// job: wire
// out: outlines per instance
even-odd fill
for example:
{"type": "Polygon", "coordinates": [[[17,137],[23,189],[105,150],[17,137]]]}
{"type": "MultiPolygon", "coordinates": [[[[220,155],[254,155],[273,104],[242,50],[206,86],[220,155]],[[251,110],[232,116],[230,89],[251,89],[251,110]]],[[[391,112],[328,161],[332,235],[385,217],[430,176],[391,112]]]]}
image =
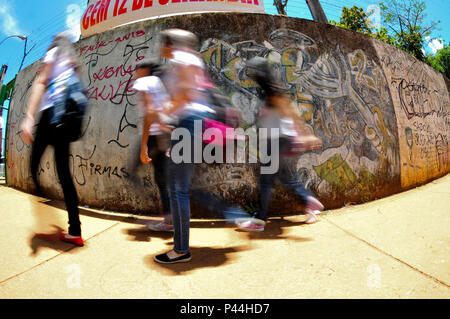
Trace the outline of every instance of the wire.
{"type": "MultiPolygon", "coordinates": [[[[67,12],[63,11],[56,14],[52,17],[47,20],[52,22],[47,22],[37,26],[32,31],[28,33],[28,36],[30,47],[26,49],[28,50],[32,49],[26,57],[26,62],[30,61],[30,63],[24,63],[24,68],[39,59],[43,56],[47,48],[50,44],[54,35],[55,34],[67,28],[66,26],[67,12]]],[[[86,6],[86,0],[79,0],[78,2],[81,12],[86,6]]]]}

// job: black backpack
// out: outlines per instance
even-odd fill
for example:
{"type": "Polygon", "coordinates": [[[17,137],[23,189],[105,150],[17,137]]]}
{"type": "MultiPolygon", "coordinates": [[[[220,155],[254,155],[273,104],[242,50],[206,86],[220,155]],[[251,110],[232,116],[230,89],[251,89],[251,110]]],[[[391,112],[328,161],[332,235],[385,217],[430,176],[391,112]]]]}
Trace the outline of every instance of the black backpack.
{"type": "Polygon", "coordinates": [[[54,128],[55,132],[59,136],[64,136],[69,142],[73,142],[77,140],[82,136],[83,132],[82,130],[88,101],[87,95],[81,81],[77,75],[73,75],[67,82],[65,91],[62,97],[55,102],[52,108],[53,113],[51,117],[50,125],[54,128]]]}

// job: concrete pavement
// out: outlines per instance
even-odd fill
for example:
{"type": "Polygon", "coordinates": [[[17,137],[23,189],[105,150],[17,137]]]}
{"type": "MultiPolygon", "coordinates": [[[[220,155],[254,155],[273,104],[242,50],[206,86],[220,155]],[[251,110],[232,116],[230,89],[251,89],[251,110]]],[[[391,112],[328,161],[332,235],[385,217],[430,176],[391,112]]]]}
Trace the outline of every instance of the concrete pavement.
{"type": "Polygon", "coordinates": [[[325,212],[318,223],[311,225],[304,224],[304,215],[271,219],[264,233],[248,233],[239,231],[219,220],[192,220],[191,231],[192,262],[165,266],[153,262],[153,256],[172,248],[172,235],[147,231],[143,225],[146,220],[155,218],[81,208],[82,233],[87,245],[79,248],[59,241],[52,233],[67,229],[67,218],[63,203],[35,197],[1,185],[0,192],[1,233],[0,298],[221,298],[287,298],[450,298],[450,174],[424,186],[370,203],[325,212]]]}

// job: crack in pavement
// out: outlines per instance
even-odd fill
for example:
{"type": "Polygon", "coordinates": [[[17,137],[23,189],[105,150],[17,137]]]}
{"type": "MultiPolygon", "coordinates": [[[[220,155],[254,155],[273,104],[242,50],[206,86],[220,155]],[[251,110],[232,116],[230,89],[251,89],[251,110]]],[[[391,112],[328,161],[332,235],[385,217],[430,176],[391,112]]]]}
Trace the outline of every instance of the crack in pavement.
{"type": "MultiPolygon", "coordinates": [[[[18,277],[42,265],[66,253],[74,249],[80,247],[74,246],[71,247],[35,265],[30,268],[19,273],[11,276],[1,281],[0,280],[0,285],[1,285],[10,280],[18,277]]],[[[107,231],[112,228],[120,224],[120,221],[103,230],[89,238],[84,241],[88,241],[107,231]]]]}
{"type": "Polygon", "coordinates": [[[321,219],[322,219],[326,221],[332,225],[343,231],[350,236],[362,242],[381,253],[389,257],[419,273],[430,279],[431,279],[440,284],[450,289],[450,285],[439,279],[427,273],[400,259],[385,251],[371,243],[358,236],[357,235],[334,223],[324,216],[323,215],[321,219]]]}

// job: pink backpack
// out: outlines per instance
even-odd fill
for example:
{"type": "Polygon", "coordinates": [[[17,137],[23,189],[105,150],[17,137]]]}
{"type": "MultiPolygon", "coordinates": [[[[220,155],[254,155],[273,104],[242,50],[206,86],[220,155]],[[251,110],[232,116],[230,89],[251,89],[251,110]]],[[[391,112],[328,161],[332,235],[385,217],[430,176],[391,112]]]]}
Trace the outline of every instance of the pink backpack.
{"type": "Polygon", "coordinates": [[[235,129],[221,122],[206,118],[203,121],[203,142],[208,144],[212,144],[216,145],[223,146],[227,144],[231,141],[238,140],[242,140],[246,137],[235,134],[235,129]],[[205,132],[207,129],[211,129],[210,132],[212,133],[211,136],[205,136],[205,132]]]}

